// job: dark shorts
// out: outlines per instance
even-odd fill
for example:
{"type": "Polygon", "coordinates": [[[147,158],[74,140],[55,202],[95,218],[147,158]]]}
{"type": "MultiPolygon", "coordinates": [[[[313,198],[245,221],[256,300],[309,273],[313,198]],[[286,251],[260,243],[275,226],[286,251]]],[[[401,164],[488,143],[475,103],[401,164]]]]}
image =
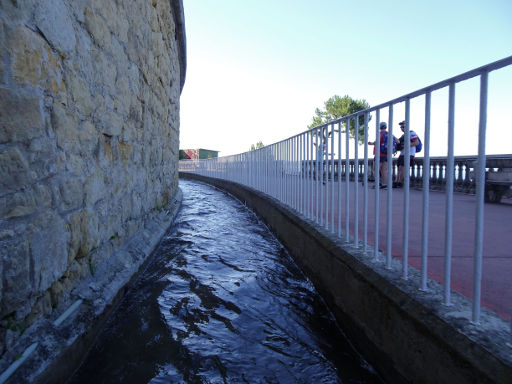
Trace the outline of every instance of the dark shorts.
{"type": "MultiPolygon", "coordinates": [[[[397,165],[400,166],[404,166],[404,156],[400,155],[397,160],[397,165]]],[[[414,156],[410,156],[410,163],[411,165],[414,159],[414,156]]]]}
{"type": "Polygon", "coordinates": [[[383,156],[380,156],[380,163],[387,162],[387,155],[383,156]]]}

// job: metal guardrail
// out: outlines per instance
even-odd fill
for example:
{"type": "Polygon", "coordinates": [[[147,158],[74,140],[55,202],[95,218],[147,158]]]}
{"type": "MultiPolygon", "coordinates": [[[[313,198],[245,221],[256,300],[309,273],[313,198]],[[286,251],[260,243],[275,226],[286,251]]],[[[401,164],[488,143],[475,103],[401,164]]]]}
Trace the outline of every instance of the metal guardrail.
{"type": "MultiPolygon", "coordinates": [[[[421,89],[387,102],[319,126],[290,138],[254,151],[215,159],[180,161],[180,171],[198,173],[203,175],[237,182],[261,191],[281,201],[358,248],[367,251],[369,218],[368,205],[368,182],[373,164],[368,152],[368,125],[371,114],[375,121],[375,169],[380,169],[380,141],[379,126],[381,112],[387,112],[389,132],[387,147],[391,149],[394,106],[405,103],[405,143],[410,142],[411,99],[423,97],[424,117],[423,158],[410,159],[411,150],[409,146],[404,147],[404,169],[411,171],[404,173],[402,253],[402,278],[408,280],[409,208],[410,187],[421,187],[423,192],[422,204],[421,277],[420,289],[427,291],[428,233],[429,194],[432,187],[445,190],[445,235],[443,289],[443,304],[451,305],[451,281],[453,214],[453,194],[456,189],[476,194],[476,202],[473,260],[474,266],[471,322],[479,324],[481,310],[481,297],[484,201],[487,169],[510,167],[512,156],[487,156],[485,151],[487,123],[488,76],[490,72],[512,65],[511,56],[421,89]],[[479,77],[479,128],[477,156],[454,157],[455,88],[457,84],[475,77],[479,77]],[[448,89],[447,157],[430,157],[430,148],[432,93],[442,89],[448,89]],[[354,123],[355,132],[359,132],[360,121],[364,124],[364,154],[360,160],[358,140],[350,140],[347,127],[354,123]],[[349,237],[351,232],[359,235],[359,181],[363,181],[363,211],[362,236],[349,237]],[[349,223],[349,212],[353,214],[355,219],[352,229],[349,223]],[[352,189],[354,194],[353,201],[349,198],[352,189]],[[331,211],[338,208],[337,216],[331,211]],[[343,218],[341,209],[344,204],[344,214],[343,218]],[[346,179],[350,182],[335,182],[346,179]]],[[[387,192],[387,216],[385,262],[387,268],[391,268],[391,214],[393,189],[389,188],[387,192]]],[[[375,188],[374,235],[374,259],[379,258],[379,188],[375,188]]],[[[392,175],[397,172],[392,153],[387,151],[387,174],[392,175]]],[[[380,172],[375,172],[375,183],[379,186],[380,172]]]]}
{"type": "MultiPolygon", "coordinates": [[[[476,181],[474,176],[474,172],[477,160],[477,156],[457,156],[453,158],[455,163],[454,188],[455,192],[474,194],[476,189],[476,181]]],[[[429,186],[431,190],[444,190],[446,186],[446,179],[447,157],[430,157],[429,186]]],[[[486,158],[486,175],[490,173],[496,174],[500,174],[506,170],[512,169],[512,155],[488,155],[486,158]]],[[[415,157],[410,166],[410,187],[419,188],[423,187],[423,169],[424,157],[415,157]]],[[[345,180],[346,168],[344,162],[335,160],[334,164],[329,163],[325,164],[327,176],[330,178],[330,167],[334,165],[334,180],[337,181],[338,167],[341,167],[341,172],[342,180],[345,180]]],[[[314,175],[316,160],[307,162],[302,160],[301,167],[301,172],[308,174],[310,167],[314,175]]],[[[350,158],[348,174],[351,181],[355,180],[355,160],[350,158]]],[[[364,173],[364,160],[360,159],[358,163],[358,179],[362,180],[364,173]]],[[[398,166],[397,163],[397,158],[393,158],[392,163],[392,178],[396,178],[398,166]]],[[[371,175],[373,178],[373,159],[368,159],[371,175]]],[[[512,180],[510,180],[509,185],[512,185],[512,180]]],[[[494,200],[490,202],[498,202],[500,201],[494,200]]]]}

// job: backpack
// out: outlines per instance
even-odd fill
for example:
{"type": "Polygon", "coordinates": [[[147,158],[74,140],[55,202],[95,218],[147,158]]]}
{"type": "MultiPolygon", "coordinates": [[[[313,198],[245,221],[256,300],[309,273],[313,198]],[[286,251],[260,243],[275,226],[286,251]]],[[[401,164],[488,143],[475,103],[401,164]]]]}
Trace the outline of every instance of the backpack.
{"type": "MultiPolygon", "coordinates": [[[[417,138],[419,143],[415,148],[416,148],[416,152],[414,153],[418,153],[421,152],[422,148],[422,144],[421,140],[417,134],[413,131],[410,132],[414,132],[415,137],[417,138]]],[[[403,147],[404,137],[406,135],[402,135],[400,138],[400,143],[398,149],[399,150],[403,150],[404,146],[403,147]]]]}
{"type": "MultiPolygon", "coordinates": [[[[387,154],[388,136],[388,132],[381,132],[380,152],[382,154],[387,154]]],[[[396,153],[397,149],[397,145],[395,137],[393,137],[393,154],[396,153]]]]}
{"type": "Polygon", "coordinates": [[[419,144],[416,147],[416,153],[419,153],[422,149],[422,143],[418,135],[418,140],[419,144]]]}
{"type": "Polygon", "coordinates": [[[413,137],[418,139],[418,145],[415,147],[416,149],[415,153],[419,153],[422,149],[422,143],[418,135],[413,131],[411,131],[411,142],[413,138],[412,134],[413,135],[415,136],[413,137]]]}

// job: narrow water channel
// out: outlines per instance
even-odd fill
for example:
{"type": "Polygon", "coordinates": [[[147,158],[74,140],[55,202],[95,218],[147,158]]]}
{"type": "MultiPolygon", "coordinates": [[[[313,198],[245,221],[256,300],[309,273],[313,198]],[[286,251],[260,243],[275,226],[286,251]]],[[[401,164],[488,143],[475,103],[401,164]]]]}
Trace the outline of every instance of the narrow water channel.
{"type": "Polygon", "coordinates": [[[352,349],[314,288],[282,246],[253,213],[237,200],[222,192],[204,184],[180,180],[180,187],[183,192],[183,205],[175,223],[155,251],[150,263],[124,298],[81,367],[70,380],[68,384],[131,383],[381,383],[380,379],[362,358],[352,349]]]}

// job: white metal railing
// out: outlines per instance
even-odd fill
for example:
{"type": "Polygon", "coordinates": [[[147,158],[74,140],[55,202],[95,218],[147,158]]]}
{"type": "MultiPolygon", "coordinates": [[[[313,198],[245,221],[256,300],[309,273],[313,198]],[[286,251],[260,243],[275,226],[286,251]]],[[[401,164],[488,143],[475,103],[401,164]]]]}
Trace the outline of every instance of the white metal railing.
{"type": "MultiPolygon", "coordinates": [[[[433,92],[448,89],[447,123],[447,148],[445,194],[444,294],[442,301],[444,305],[451,305],[451,283],[454,179],[455,171],[454,143],[455,109],[455,89],[458,84],[473,78],[480,78],[479,91],[478,155],[475,169],[476,189],[476,203],[473,258],[474,262],[472,312],[471,321],[476,324],[480,322],[484,209],[484,194],[486,163],[486,141],[488,98],[488,79],[489,73],[512,65],[511,56],[421,89],[390,101],[330,122],[279,142],[254,151],[214,159],[180,161],[179,170],[237,182],[263,192],[281,201],[357,248],[361,247],[366,253],[369,242],[368,235],[370,225],[368,180],[371,169],[368,148],[369,125],[371,119],[375,119],[375,169],[379,171],[380,153],[380,135],[378,129],[382,114],[386,114],[389,131],[388,148],[392,147],[393,128],[396,109],[402,109],[405,122],[405,143],[410,141],[411,100],[424,97],[423,169],[430,170],[432,98],[433,92]],[[358,133],[360,122],[364,125],[364,159],[360,165],[358,155],[359,140],[351,139],[348,128],[352,123],[358,133]],[[359,181],[363,181],[362,226],[362,235],[359,228],[359,181]],[[349,221],[352,215],[353,219],[352,228],[349,221]],[[351,147],[354,158],[350,159],[351,147]]],[[[430,172],[422,172],[422,186],[421,277],[420,290],[428,291],[427,284],[429,213],[430,172]]],[[[402,227],[402,278],[408,280],[410,172],[404,172],[402,227]]],[[[393,189],[387,188],[386,244],[384,262],[387,268],[391,268],[391,240],[393,228],[391,210],[393,202],[393,189]]],[[[375,188],[373,253],[375,259],[379,261],[379,244],[380,190],[375,188]]],[[[410,147],[405,145],[404,169],[410,169],[410,147]]],[[[393,155],[389,150],[387,155],[388,177],[392,177],[393,155]]],[[[375,171],[375,186],[379,185],[380,173],[375,171]]]]}

